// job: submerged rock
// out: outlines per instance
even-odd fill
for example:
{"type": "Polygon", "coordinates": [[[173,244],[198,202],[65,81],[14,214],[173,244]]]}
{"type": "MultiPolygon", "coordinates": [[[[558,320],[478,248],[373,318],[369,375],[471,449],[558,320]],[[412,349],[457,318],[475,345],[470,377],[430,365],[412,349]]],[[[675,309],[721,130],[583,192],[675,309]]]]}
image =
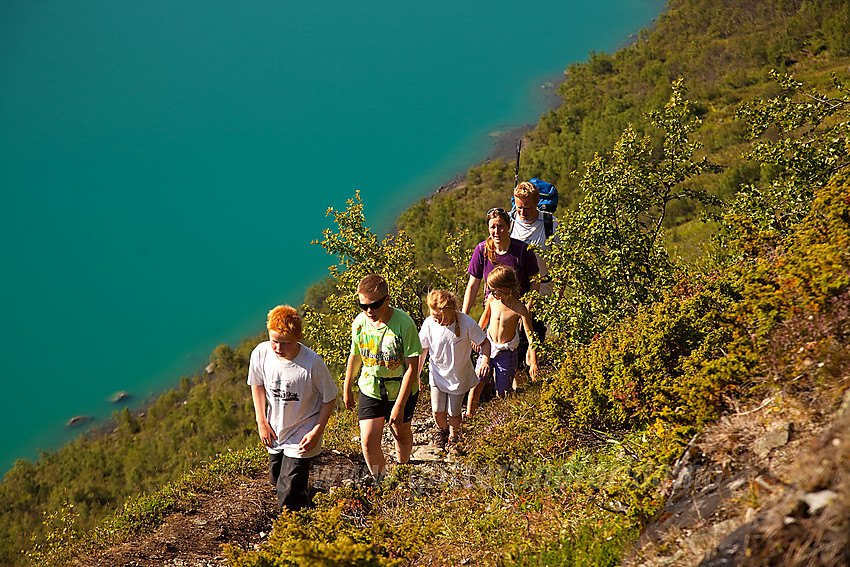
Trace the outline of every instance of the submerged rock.
{"type": "Polygon", "coordinates": [[[108,399],[111,403],[118,403],[125,400],[130,399],[131,395],[125,391],[118,391],[110,396],[108,399]]]}

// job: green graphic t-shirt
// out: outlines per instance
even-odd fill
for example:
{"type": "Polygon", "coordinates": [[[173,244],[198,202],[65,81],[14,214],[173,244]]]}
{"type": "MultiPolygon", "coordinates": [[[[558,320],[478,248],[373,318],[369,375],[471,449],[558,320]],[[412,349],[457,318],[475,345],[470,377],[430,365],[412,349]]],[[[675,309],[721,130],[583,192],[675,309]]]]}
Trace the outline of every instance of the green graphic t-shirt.
{"type": "Polygon", "coordinates": [[[362,369],[358,384],[360,390],[363,394],[376,399],[381,399],[380,384],[379,379],[384,379],[389,401],[394,401],[398,396],[405,367],[404,358],[417,356],[423,353],[415,324],[408,314],[394,307],[392,315],[387,324],[375,328],[364,313],[358,314],[352,325],[351,354],[360,354],[362,361],[362,369]]]}

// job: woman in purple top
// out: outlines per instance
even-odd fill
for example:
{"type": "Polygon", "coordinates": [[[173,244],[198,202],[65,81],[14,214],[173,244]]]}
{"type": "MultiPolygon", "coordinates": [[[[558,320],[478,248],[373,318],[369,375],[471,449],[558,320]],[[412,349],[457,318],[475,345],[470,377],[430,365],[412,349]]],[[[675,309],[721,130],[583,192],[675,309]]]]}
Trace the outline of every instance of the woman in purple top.
{"type": "Polygon", "coordinates": [[[464,297],[462,311],[468,315],[473,302],[477,296],[481,283],[497,264],[512,268],[516,272],[520,286],[520,293],[524,294],[531,290],[539,291],[539,282],[531,282],[531,278],[539,272],[536,256],[528,248],[524,242],[510,238],[511,228],[511,218],[503,208],[494,208],[487,212],[488,239],[476,245],[468,269],[469,279],[464,297]]]}

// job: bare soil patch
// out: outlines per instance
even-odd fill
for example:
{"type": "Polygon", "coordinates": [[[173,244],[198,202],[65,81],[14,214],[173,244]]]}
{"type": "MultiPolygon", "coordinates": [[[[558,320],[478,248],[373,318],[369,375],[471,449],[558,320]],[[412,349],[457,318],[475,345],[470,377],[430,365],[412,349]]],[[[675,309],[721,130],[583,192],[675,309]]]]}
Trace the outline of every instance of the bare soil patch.
{"type": "MultiPolygon", "coordinates": [[[[141,535],[134,541],[123,543],[93,556],[78,558],[74,565],[90,567],[163,567],[167,566],[188,567],[217,567],[226,565],[221,552],[221,545],[227,543],[246,549],[251,549],[262,542],[270,531],[277,515],[275,490],[268,481],[267,472],[263,472],[252,478],[243,477],[235,479],[232,485],[213,493],[198,493],[194,504],[190,509],[170,514],[161,526],[152,533],[141,535]]],[[[318,489],[324,489],[333,484],[340,484],[361,468],[362,463],[333,452],[324,452],[315,459],[311,472],[311,485],[318,489]]]]}

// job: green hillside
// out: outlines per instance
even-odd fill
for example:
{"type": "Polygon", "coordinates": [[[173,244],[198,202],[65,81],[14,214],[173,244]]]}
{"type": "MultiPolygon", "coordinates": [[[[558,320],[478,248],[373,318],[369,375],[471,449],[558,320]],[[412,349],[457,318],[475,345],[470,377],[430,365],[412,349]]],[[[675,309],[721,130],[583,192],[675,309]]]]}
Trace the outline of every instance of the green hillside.
{"type": "MultiPolygon", "coordinates": [[[[438,483],[414,467],[400,467],[381,486],[353,485],[318,496],[316,509],[277,521],[273,538],[260,551],[226,548],[232,565],[457,563],[470,558],[479,564],[616,565],[665,502],[661,489],[688,441],[734,409],[777,395],[830,416],[848,387],[850,277],[850,2],[673,0],[652,30],[642,31],[635,43],[612,54],[592,53],[587,61],[569,66],[559,91],[565,103],[544,116],[524,142],[520,178],[539,177],[555,183],[561,191],[559,244],[548,259],[560,293],[534,304],[556,333],[543,348],[548,365],[543,377],[510,404],[492,405],[473,421],[451,482],[438,483]],[[475,482],[461,480],[471,470],[478,471],[475,482]]],[[[245,379],[248,355],[262,334],[234,346],[220,345],[211,355],[214,372],[187,377],[143,412],[126,409],[114,415],[114,428],[93,432],[33,462],[18,461],[0,485],[0,565],[60,563],[73,552],[106,546],[154,528],[165,514],[190,503],[192,492],[226,484],[229,477],[260,469],[253,410],[245,379]]],[[[514,181],[513,163],[496,160],[473,167],[460,187],[418,202],[400,216],[398,233],[382,239],[368,230],[358,198],[336,213],[321,245],[335,258],[335,276],[309,289],[306,299],[307,337],[333,368],[344,360],[355,282],[370,269],[387,275],[395,302],[421,322],[421,294],[430,285],[460,289],[468,250],[485,237],[483,216],[490,207],[507,204],[514,181]]],[[[327,448],[357,457],[350,413],[334,415],[325,441],[327,448]]],[[[836,525],[850,525],[846,491],[836,503],[836,525]]],[[[770,558],[770,539],[755,551],[770,558]]]]}

